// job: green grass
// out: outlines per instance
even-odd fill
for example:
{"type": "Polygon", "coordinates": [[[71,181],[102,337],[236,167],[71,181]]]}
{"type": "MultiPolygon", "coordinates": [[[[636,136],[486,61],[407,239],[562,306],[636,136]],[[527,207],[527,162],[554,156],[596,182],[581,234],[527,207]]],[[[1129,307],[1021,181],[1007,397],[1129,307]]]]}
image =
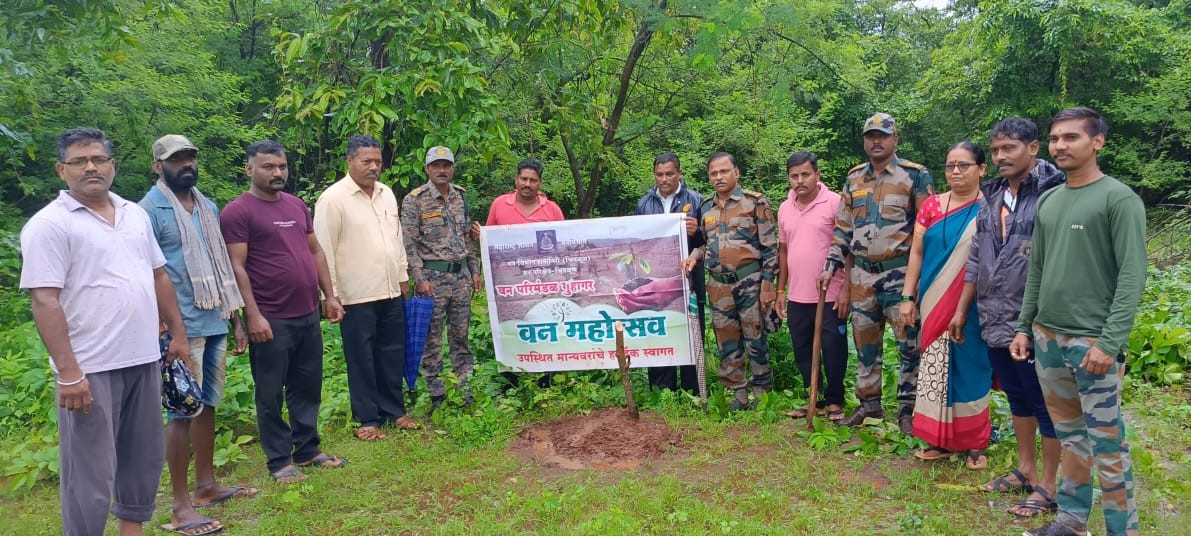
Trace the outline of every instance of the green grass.
{"type": "MultiPolygon", "coordinates": [[[[681,447],[664,458],[627,471],[568,471],[542,467],[507,450],[522,423],[557,416],[549,400],[569,400],[590,385],[572,380],[552,390],[559,396],[514,412],[481,396],[479,416],[448,412],[442,425],[411,433],[390,431],[386,440],[375,443],[356,442],[341,422],[323,434],[324,449],[350,460],[347,468],[311,470],[305,483],[287,487],[270,482],[257,443],[245,447],[249,459],[224,467],[223,482],[262,488],[257,498],[233,501],[210,511],[233,534],[758,534],[948,534],[1015,535],[1038,522],[1019,522],[1004,511],[1012,497],[980,493],[974,488],[1009,468],[1014,450],[1012,437],[991,447],[989,471],[966,471],[960,459],[927,464],[907,454],[908,444],[894,433],[867,452],[809,448],[803,422],[772,418],[759,412],[721,417],[703,413],[681,397],[641,392],[642,403],[661,413],[683,436],[681,447]],[[460,432],[462,422],[471,422],[473,430],[460,432]]],[[[1182,391],[1132,386],[1126,391],[1142,529],[1149,534],[1191,534],[1191,430],[1191,406],[1182,391]]],[[[57,486],[45,483],[0,497],[0,534],[55,534],[59,532],[57,486]]],[[[169,503],[163,481],[154,526],[167,522],[169,503]]],[[[796,403],[784,393],[774,393],[772,407],[785,409],[796,403]]],[[[1091,518],[1094,534],[1105,534],[1098,507],[1091,518]]],[[[425,398],[414,411],[425,412],[425,398]]],[[[520,399],[542,398],[541,392],[520,399]]],[[[599,393],[615,393],[614,386],[599,393]]]]}

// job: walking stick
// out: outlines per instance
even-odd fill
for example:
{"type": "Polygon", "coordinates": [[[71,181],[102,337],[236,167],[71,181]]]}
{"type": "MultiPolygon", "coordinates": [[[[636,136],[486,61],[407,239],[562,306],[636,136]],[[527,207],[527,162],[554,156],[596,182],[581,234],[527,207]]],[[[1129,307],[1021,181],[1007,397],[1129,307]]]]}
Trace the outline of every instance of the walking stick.
{"type": "Polygon", "coordinates": [[[814,323],[814,329],[812,343],[812,362],[810,384],[810,393],[807,405],[807,429],[813,431],[818,392],[821,346],[821,337],[824,315],[826,289],[820,286],[819,290],[814,323]]]}

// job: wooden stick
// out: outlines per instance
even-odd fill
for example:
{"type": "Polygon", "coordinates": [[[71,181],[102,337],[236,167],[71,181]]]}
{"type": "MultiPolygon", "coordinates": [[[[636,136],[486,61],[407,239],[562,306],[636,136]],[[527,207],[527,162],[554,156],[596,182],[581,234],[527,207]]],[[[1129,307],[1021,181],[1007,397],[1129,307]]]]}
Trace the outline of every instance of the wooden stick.
{"type": "Polygon", "coordinates": [[[629,371],[630,359],[625,350],[624,337],[624,327],[622,322],[616,321],[614,326],[616,341],[616,354],[621,375],[622,385],[625,391],[627,407],[633,419],[639,419],[639,414],[633,394],[633,389],[629,371]]]}
{"type": "Polygon", "coordinates": [[[812,343],[812,362],[810,384],[810,393],[807,405],[807,430],[813,430],[816,410],[818,391],[821,347],[821,333],[824,319],[825,299],[826,289],[821,287],[819,291],[816,310],[812,343]]]}

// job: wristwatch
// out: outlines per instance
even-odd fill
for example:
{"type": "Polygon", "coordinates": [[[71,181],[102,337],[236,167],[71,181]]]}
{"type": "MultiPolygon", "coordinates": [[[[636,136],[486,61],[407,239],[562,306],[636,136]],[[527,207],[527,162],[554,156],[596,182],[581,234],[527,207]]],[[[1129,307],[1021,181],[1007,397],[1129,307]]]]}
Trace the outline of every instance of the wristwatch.
{"type": "Polygon", "coordinates": [[[901,295],[900,300],[902,302],[910,302],[912,303],[916,301],[915,297],[910,295],[901,295]]]}

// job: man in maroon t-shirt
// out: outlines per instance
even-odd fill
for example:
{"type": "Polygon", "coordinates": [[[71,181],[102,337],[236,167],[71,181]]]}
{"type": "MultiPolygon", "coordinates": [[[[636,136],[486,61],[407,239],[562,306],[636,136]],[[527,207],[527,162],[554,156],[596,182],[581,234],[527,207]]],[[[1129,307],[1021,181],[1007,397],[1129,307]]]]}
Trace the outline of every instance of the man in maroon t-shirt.
{"type": "Polygon", "coordinates": [[[314,234],[311,215],[303,201],[283,191],[288,179],[288,167],[284,149],[278,142],[266,139],[248,147],[246,172],[251,182],[249,191],[228,204],[221,214],[221,226],[240,291],[244,299],[260,439],[270,473],[280,483],[294,483],[305,478],[299,466],[342,467],[346,462],[320,451],[317,423],[322,383],[322,342],[319,313],[319,288],[324,293],[323,314],[334,324],[343,317],[343,309],[333,291],[326,260],[314,234]],[[283,395],[289,411],[289,424],[282,417],[283,395]]]}

